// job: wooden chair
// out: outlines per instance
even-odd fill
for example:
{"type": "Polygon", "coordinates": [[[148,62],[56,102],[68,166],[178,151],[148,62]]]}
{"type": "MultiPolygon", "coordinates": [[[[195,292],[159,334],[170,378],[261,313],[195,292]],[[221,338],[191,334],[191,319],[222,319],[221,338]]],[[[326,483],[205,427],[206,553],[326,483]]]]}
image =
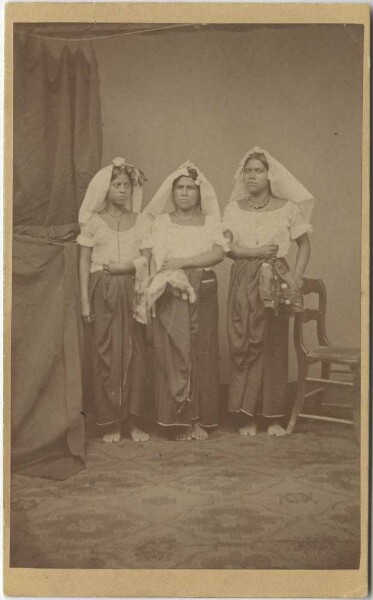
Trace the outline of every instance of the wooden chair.
{"type": "Polygon", "coordinates": [[[323,281],[319,279],[309,279],[303,278],[302,296],[313,293],[318,294],[318,309],[305,308],[303,312],[295,314],[294,321],[294,343],[297,355],[298,369],[298,377],[296,395],[291,415],[286,432],[291,434],[299,416],[316,419],[349,424],[355,424],[356,432],[359,437],[360,430],[360,350],[356,348],[335,346],[330,343],[327,337],[325,324],[326,310],[326,291],[323,281]],[[302,410],[305,398],[319,394],[318,408],[322,406],[326,387],[319,387],[307,393],[307,381],[328,384],[351,386],[354,390],[354,400],[353,405],[347,405],[352,408],[354,420],[351,421],[318,415],[302,414],[302,410]],[[303,333],[303,325],[311,321],[315,321],[318,341],[319,346],[309,349],[305,347],[303,333]],[[308,377],[309,366],[321,362],[321,378],[308,377]],[[348,373],[352,374],[352,381],[343,381],[335,379],[330,379],[331,372],[348,373]],[[332,365],[344,365],[348,370],[332,370],[332,365]]]}

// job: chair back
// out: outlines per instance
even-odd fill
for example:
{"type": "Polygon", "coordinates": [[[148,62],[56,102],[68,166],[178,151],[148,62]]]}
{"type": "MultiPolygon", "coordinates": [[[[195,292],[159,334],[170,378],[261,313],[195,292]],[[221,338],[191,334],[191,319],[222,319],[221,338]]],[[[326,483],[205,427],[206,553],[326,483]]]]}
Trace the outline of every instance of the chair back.
{"type": "Polygon", "coordinates": [[[318,342],[320,346],[326,346],[330,345],[326,335],[325,318],[326,320],[326,291],[324,283],[321,279],[316,279],[302,278],[302,290],[303,301],[305,296],[309,295],[314,293],[318,295],[318,309],[304,307],[304,311],[295,315],[294,326],[294,340],[295,348],[297,353],[307,354],[307,349],[305,346],[303,338],[303,324],[315,320],[318,342]]]}

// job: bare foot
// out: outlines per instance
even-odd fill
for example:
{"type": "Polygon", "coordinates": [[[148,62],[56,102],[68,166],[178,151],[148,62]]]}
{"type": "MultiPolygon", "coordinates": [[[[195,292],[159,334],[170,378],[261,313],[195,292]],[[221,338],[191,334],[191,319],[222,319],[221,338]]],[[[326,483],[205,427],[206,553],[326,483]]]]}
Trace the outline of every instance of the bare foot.
{"type": "Polygon", "coordinates": [[[267,433],[272,436],[282,436],[286,435],[286,430],[277,422],[273,422],[272,424],[268,426],[267,433]]]}
{"type": "Polygon", "coordinates": [[[257,424],[254,420],[250,420],[247,424],[238,429],[240,435],[247,436],[247,435],[251,436],[255,436],[257,432],[257,424]]]}
{"type": "Polygon", "coordinates": [[[131,439],[135,442],[145,442],[149,440],[149,434],[145,432],[138,427],[134,425],[131,424],[129,430],[130,435],[131,439]]]}
{"type": "Polygon", "coordinates": [[[121,433],[120,426],[116,425],[109,431],[109,432],[103,435],[103,441],[107,443],[117,443],[120,441],[121,437],[121,433]]]}
{"type": "Polygon", "coordinates": [[[201,426],[196,423],[193,423],[191,431],[191,437],[197,440],[204,440],[208,438],[208,434],[201,426]]]}
{"type": "Polygon", "coordinates": [[[177,441],[188,441],[192,439],[191,434],[192,427],[184,427],[183,430],[176,433],[174,439],[177,441]]]}

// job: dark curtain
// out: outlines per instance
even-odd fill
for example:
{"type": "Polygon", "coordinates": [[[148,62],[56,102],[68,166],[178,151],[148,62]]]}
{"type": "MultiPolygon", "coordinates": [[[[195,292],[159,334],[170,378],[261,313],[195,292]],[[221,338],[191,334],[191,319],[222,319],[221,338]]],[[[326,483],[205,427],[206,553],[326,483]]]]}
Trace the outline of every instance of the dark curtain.
{"type": "Polygon", "coordinates": [[[12,317],[12,467],[15,472],[31,475],[64,479],[84,467],[84,419],[82,405],[81,361],[82,357],[82,329],[79,304],[78,249],[75,239],[79,230],[77,220],[79,208],[89,181],[101,165],[102,137],[97,66],[93,52],[88,60],[82,50],[72,52],[65,45],[59,58],[53,57],[46,47],[16,36],[14,48],[14,203],[12,317]]]}
{"type": "Polygon", "coordinates": [[[101,122],[97,65],[93,52],[89,62],[81,49],[73,53],[65,45],[58,59],[54,58],[43,44],[38,48],[27,38],[25,42],[16,36],[14,54],[14,224],[44,225],[44,226],[73,224],[76,230],[78,211],[88,184],[94,173],[100,168],[102,148],[102,126],[101,122]]]}

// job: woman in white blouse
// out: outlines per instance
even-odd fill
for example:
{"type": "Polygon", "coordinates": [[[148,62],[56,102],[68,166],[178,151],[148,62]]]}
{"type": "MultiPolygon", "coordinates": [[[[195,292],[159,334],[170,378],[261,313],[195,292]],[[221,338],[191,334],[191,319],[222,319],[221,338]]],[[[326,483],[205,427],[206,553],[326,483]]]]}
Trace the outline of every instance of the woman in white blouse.
{"type": "Polygon", "coordinates": [[[176,440],[207,439],[207,429],[218,425],[219,409],[218,341],[218,315],[216,274],[210,268],[223,260],[225,251],[229,249],[220,224],[218,202],[213,188],[197,167],[188,161],[166,179],[145,210],[154,216],[152,254],[155,273],[151,287],[157,287],[157,276],[161,280],[163,293],[155,302],[154,336],[155,356],[155,380],[154,385],[157,424],[168,428],[176,440]],[[192,289],[192,295],[183,284],[185,274],[192,289]],[[164,274],[168,275],[168,285],[164,288],[164,274]]]}
{"type": "Polygon", "coordinates": [[[281,436],[286,433],[282,423],[287,401],[288,343],[289,308],[299,309],[301,279],[310,258],[309,222],[314,200],[311,194],[276,160],[266,151],[254,146],[243,158],[235,176],[236,182],[233,192],[224,214],[224,224],[232,233],[233,239],[229,256],[234,260],[231,271],[228,304],[228,332],[231,360],[228,410],[238,415],[239,434],[244,435],[255,435],[257,428],[257,416],[265,417],[269,435],[281,436]],[[294,268],[291,273],[286,258],[292,241],[296,242],[298,249],[294,268]]]}
{"type": "Polygon", "coordinates": [[[140,256],[143,250],[150,247],[150,221],[140,212],[142,196],[142,187],[145,180],[143,173],[133,166],[126,164],[124,159],[116,158],[111,165],[100,170],[91,181],[79,213],[81,232],[77,240],[81,247],[80,268],[81,310],[83,322],[92,324],[93,334],[94,418],[97,424],[103,426],[103,441],[116,443],[120,440],[124,421],[128,426],[128,431],[134,441],[146,441],[149,436],[142,430],[141,421],[144,414],[146,394],[145,327],[134,319],[134,277],[136,269],[147,269],[147,259],[140,256]]]}

